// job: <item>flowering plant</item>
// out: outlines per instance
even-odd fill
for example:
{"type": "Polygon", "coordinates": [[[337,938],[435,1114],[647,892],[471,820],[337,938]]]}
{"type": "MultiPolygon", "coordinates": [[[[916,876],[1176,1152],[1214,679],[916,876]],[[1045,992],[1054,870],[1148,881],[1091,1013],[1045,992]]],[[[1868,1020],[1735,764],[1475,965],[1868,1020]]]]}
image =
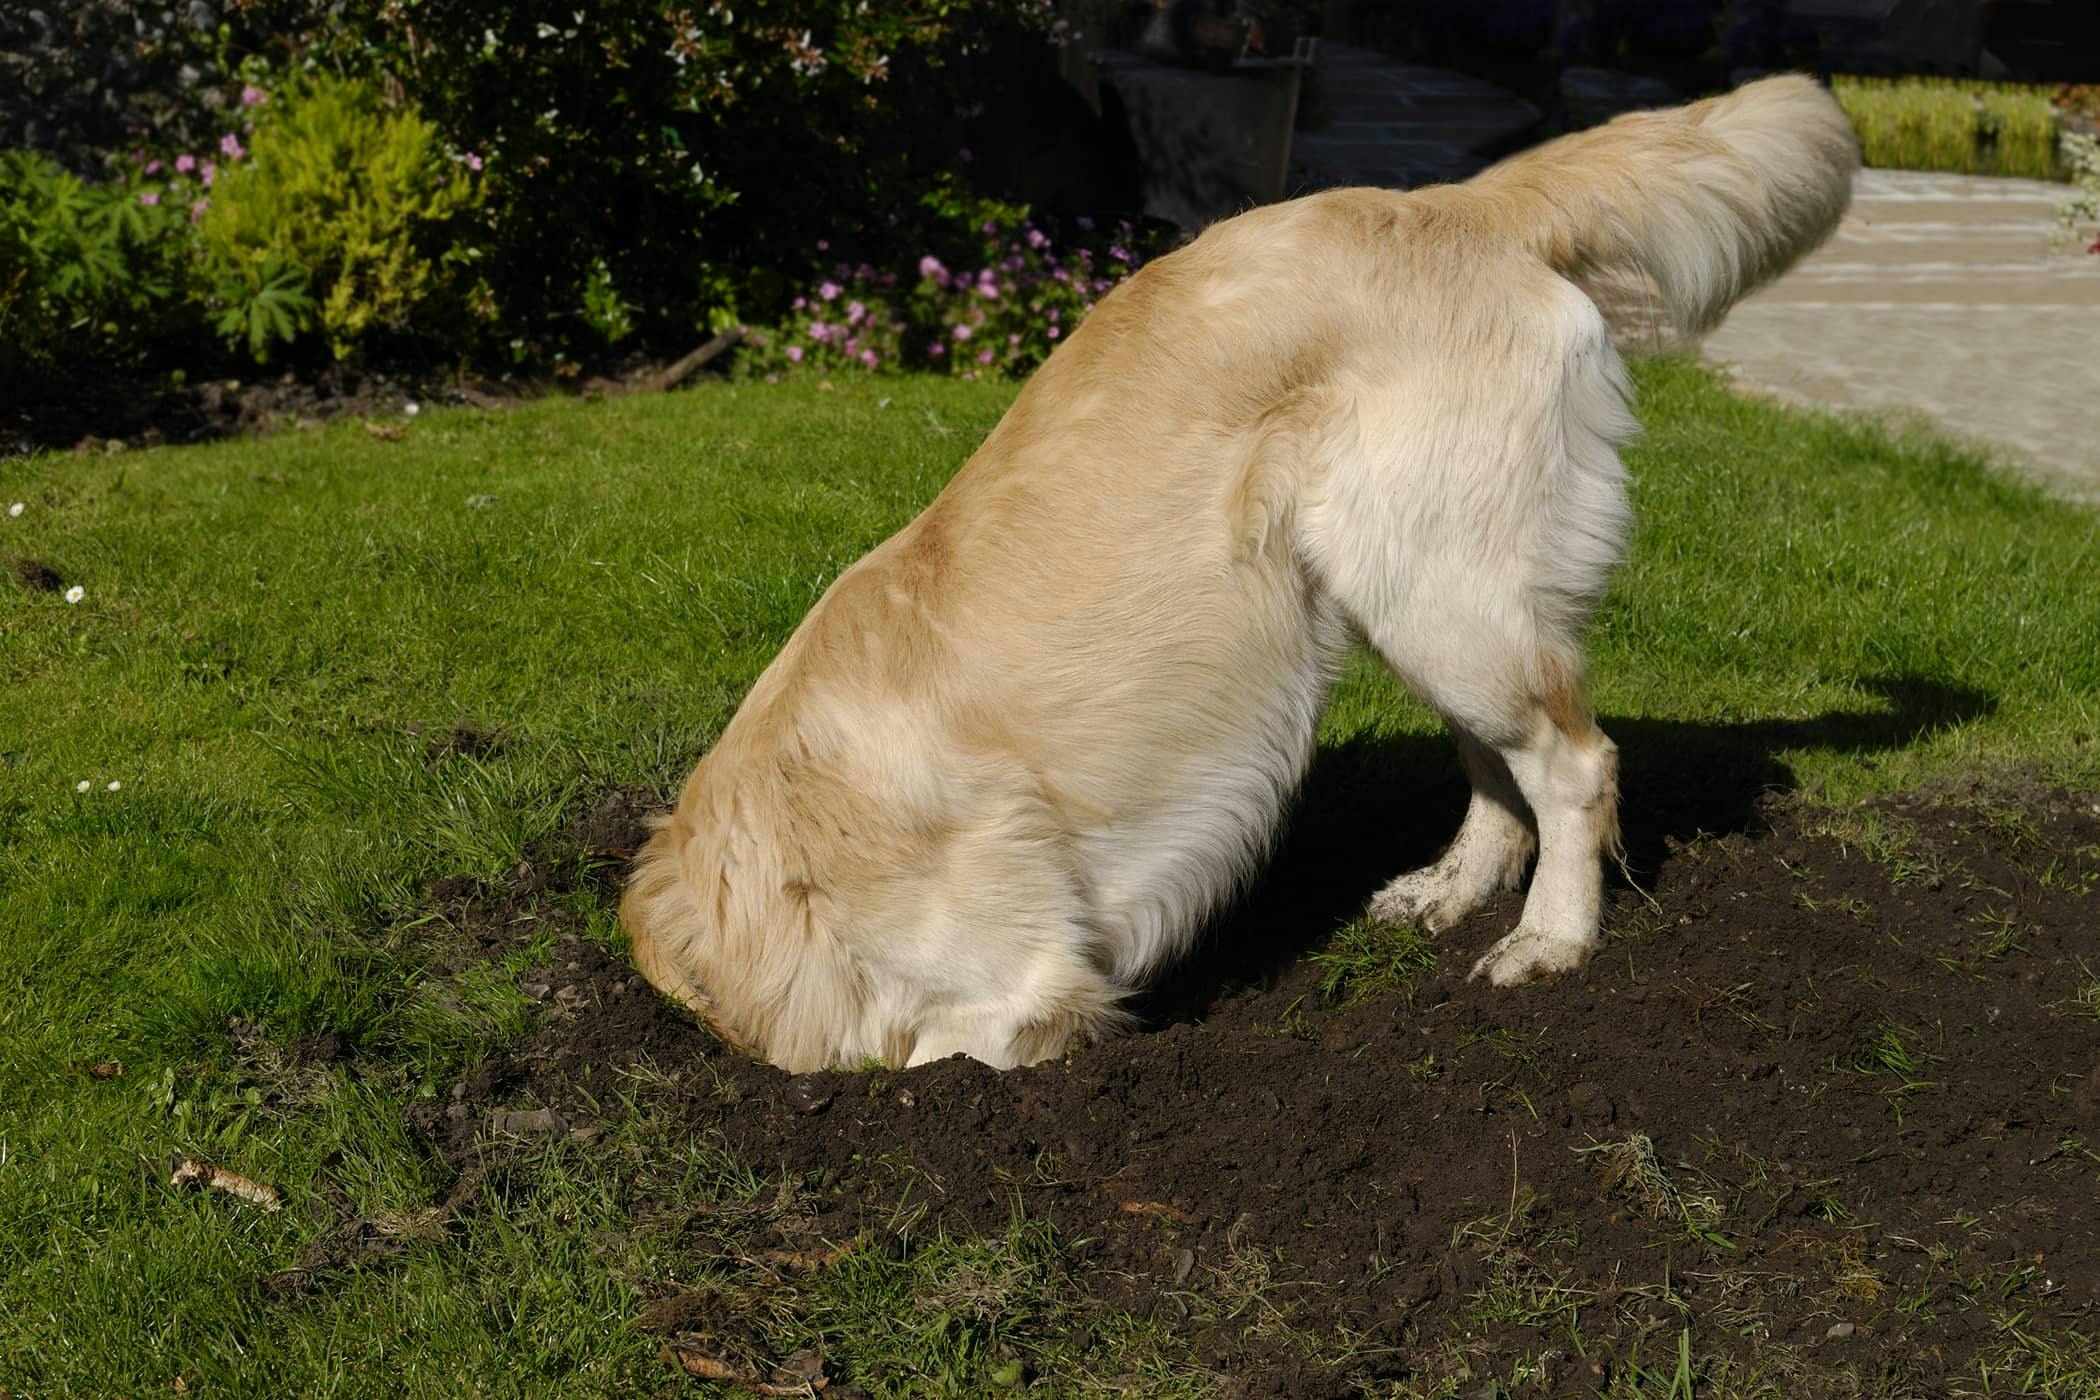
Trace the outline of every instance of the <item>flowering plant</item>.
{"type": "Polygon", "coordinates": [[[1070,235],[1061,237],[1017,208],[989,206],[965,246],[968,258],[922,253],[914,265],[901,271],[839,262],[811,290],[793,299],[789,314],[772,327],[747,328],[747,349],[739,364],[744,372],[771,377],[806,369],[822,370],[925,368],[973,379],[1024,376],[1044,360],[1098,300],[1140,264],[1149,241],[1126,221],[1103,230],[1088,219],[1075,220],[1070,235]]]}
{"type": "MultiPolygon", "coordinates": [[[[2069,235],[2076,236],[2079,224],[2100,225],[2100,140],[2083,134],[2065,133],[2062,138],[2063,157],[2077,192],[2058,209],[2057,219],[2069,235]]],[[[2089,253],[2100,254],[2100,228],[2095,228],[2095,240],[2088,249],[2089,253]]]]}

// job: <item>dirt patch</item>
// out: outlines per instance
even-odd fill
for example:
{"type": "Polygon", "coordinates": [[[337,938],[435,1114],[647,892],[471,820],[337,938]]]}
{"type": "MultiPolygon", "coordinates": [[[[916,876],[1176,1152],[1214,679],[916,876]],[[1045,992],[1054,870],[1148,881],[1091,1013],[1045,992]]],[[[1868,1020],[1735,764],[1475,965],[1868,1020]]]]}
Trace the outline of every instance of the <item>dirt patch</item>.
{"type": "MultiPolygon", "coordinates": [[[[1827,815],[1787,798],[1756,800],[1758,763],[1671,805],[1681,785],[1632,770],[1628,830],[1646,891],[1617,891],[1608,946],[1582,977],[1507,993],[1464,981],[1469,960],[1518,914],[1513,896],[1442,939],[1436,966],[1399,992],[1334,1000],[1280,927],[1331,929],[1372,887],[1336,832],[1420,859],[1463,805],[1456,786],[1412,795],[1404,832],[1374,822],[1369,769],[1331,761],[1272,877],[1185,975],[1150,998],[1147,1030],[1077,1052],[1065,1062],[1001,1074],[960,1059],[908,1071],[787,1076],[728,1051],[606,949],[565,926],[525,989],[546,1006],[536,1031],[414,1116],[435,1153],[470,1175],[495,1143],[592,1134],[626,1094],[748,1164],[805,1186],[813,1217],[781,1247],[810,1255],[891,1229],[902,1200],[952,1228],[997,1235],[1019,1210],[1055,1223],[1095,1297],[1176,1325],[1192,1359],[1257,1394],[1350,1394],[1384,1377],[1449,1375],[1469,1357],[1544,1394],[1588,1393],[1634,1363],[1669,1369],[1688,1327],[1703,1369],[1766,1374],[1788,1394],[1846,1394],[1862,1382],[1930,1392],[2012,1337],[2091,1327],[2100,1299],[2100,979],[2093,890],[2100,881],[2100,798],[2031,791],[2015,806],[1949,793],[1888,804],[1883,815],[1913,833],[1901,853],[1817,834],[1827,815]],[[1723,789],[1731,823],[1709,836],[1723,789]]],[[[437,890],[464,927],[515,929],[549,883],[531,859],[507,887],[437,890]]],[[[646,801],[618,797],[577,819],[574,848],[631,850],[646,801]]],[[[567,861],[608,895],[616,862],[567,861]]]]}
{"type": "Polygon", "coordinates": [[[56,571],[42,561],[22,555],[11,560],[8,571],[22,587],[39,592],[58,592],[64,588],[64,578],[56,571]]]}
{"type": "Polygon", "coordinates": [[[251,379],[211,379],[179,384],[166,379],[97,375],[17,404],[0,401],[0,459],[43,449],[105,455],[131,448],[198,442],[233,436],[313,428],[340,416],[364,418],[376,437],[391,438],[406,419],[429,405],[459,405],[495,410],[559,393],[608,398],[651,386],[666,366],[660,360],[633,355],[573,377],[528,381],[422,370],[366,371],[350,365],[333,365],[251,379]]]}

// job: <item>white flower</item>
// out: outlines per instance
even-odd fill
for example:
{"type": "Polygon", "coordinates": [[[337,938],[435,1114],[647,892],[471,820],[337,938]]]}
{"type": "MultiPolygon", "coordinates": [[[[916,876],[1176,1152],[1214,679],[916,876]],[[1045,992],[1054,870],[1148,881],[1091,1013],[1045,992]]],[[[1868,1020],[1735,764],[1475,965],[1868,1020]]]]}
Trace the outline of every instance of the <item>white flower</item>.
{"type": "Polygon", "coordinates": [[[89,792],[92,786],[91,781],[83,779],[76,784],[76,792],[83,793],[89,792]]]}
{"type": "Polygon", "coordinates": [[[20,517],[24,512],[27,506],[22,502],[15,502],[8,508],[8,515],[11,517],[20,517]]]}
{"type": "Polygon", "coordinates": [[[84,587],[75,585],[66,590],[64,597],[66,602],[70,604],[78,604],[84,597],[84,587]]]}
{"type": "Polygon", "coordinates": [[[420,403],[411,401],[404,404],[403,409],[404,414],[411,417],[416,416],[420,411],[420,403]]]}
{"type": "Polygon", "coordinates": [[[106,790],[110,792],[115,792],[121,790],[122,784],[120,780],[112,780],[107,785],[106,790]]]}

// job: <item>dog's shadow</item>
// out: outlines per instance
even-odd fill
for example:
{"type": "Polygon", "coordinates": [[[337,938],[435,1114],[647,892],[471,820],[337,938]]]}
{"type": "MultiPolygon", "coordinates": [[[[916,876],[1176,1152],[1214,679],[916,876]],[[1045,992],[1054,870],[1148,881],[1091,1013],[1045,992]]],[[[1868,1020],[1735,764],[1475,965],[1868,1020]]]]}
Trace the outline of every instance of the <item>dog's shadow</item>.
{"type": "MultiPolygon", "coordinates": [[[[1392,877],[1432,861],[1457,831],[1469,790],[1451,741],[1439,734],[1356,741],[1319,751],[1274,856],[1246,894],[1214,922],[1188,957],[1156,978],[1130,1004],[1145,1029],[1201,1018],[1226,994],[1273,978],[1362,911],[1371,893],[1392,877]]],[[[1661,865],[1670,841],[1760,830],[1759,805],[1767,793],[1793,790],[1798,782],[1780,752],[1813,748],[1858,755],[1898,749],[1937,728],[1990,714],[1997,702],[1982,692],[1913,677],[1863,680],[1862,685],[1882,695],[1887,708],[1868,712],[1832,711],[1814,717],[1716,723],[1599,716],[1599,723],[1620,747],[1622,832],[1629,870],[1642,879],[1661,865]]]]}

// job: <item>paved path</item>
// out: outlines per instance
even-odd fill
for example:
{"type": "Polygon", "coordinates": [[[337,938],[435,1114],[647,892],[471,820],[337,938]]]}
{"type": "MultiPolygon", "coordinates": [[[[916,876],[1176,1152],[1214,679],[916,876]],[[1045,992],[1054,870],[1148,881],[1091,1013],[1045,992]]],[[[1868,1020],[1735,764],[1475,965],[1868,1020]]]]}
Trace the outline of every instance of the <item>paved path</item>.
{"type": "MultiPolygon", "coordinates": [[[[1739,306],[1700,348],[1704,356],[1758,390],[1801,401],[1925,418],[1998,451],[2001,458],[2065,495],[2100,502],[2100,259],[2061,243],[2053,212],[2068,195],[2067,186],[1983,177],[1868,171],[1860,175],[1853,209],[1832,241],[1781,280],[1739,306]]],[[[1316,61],[1321,125],[1295,137],[1292,175],[1296,193],[1348,182],[1403,187],[1469,177],[1540,119],[1536,108],[1498,87],[1466,75],[1400,64],[1367,50],[1323,43],[1316,61]]],[[[1601,282],[1590,287],[1626,347],[1655,349],[1672,341],[1657,325],[1651,290],[1601,282]]]]}
{"type": "Polygon", "coordinates": [[[2006,460],[2066,495],[2100,503],[2100,258],[2061,243],[2053,212],[2068,195],[2067,187],[2023,180],[1866,170],[1858,179],[1853,207],[1832,241],[1782,279],[1737,307],[1701,347],[1704,356],[1750,384],[1788,398],[1864,409],[1920,414],[1959,435],[2012,449],[2006,460]]]}
{"type": "Polygon", "coordinates": [[[1321,124],[1295,133],[1289,184],[1293,194],[1339,185],[1362,184],[1401,188],[1468,178],[1491,162],[1497,149],[1535,127],[1541,115],[1535,107],[1492,83],[1452,71],[1402,64],[1369,50],[1323,41],[1315,54],[1314,109],[1321,124]]]}

